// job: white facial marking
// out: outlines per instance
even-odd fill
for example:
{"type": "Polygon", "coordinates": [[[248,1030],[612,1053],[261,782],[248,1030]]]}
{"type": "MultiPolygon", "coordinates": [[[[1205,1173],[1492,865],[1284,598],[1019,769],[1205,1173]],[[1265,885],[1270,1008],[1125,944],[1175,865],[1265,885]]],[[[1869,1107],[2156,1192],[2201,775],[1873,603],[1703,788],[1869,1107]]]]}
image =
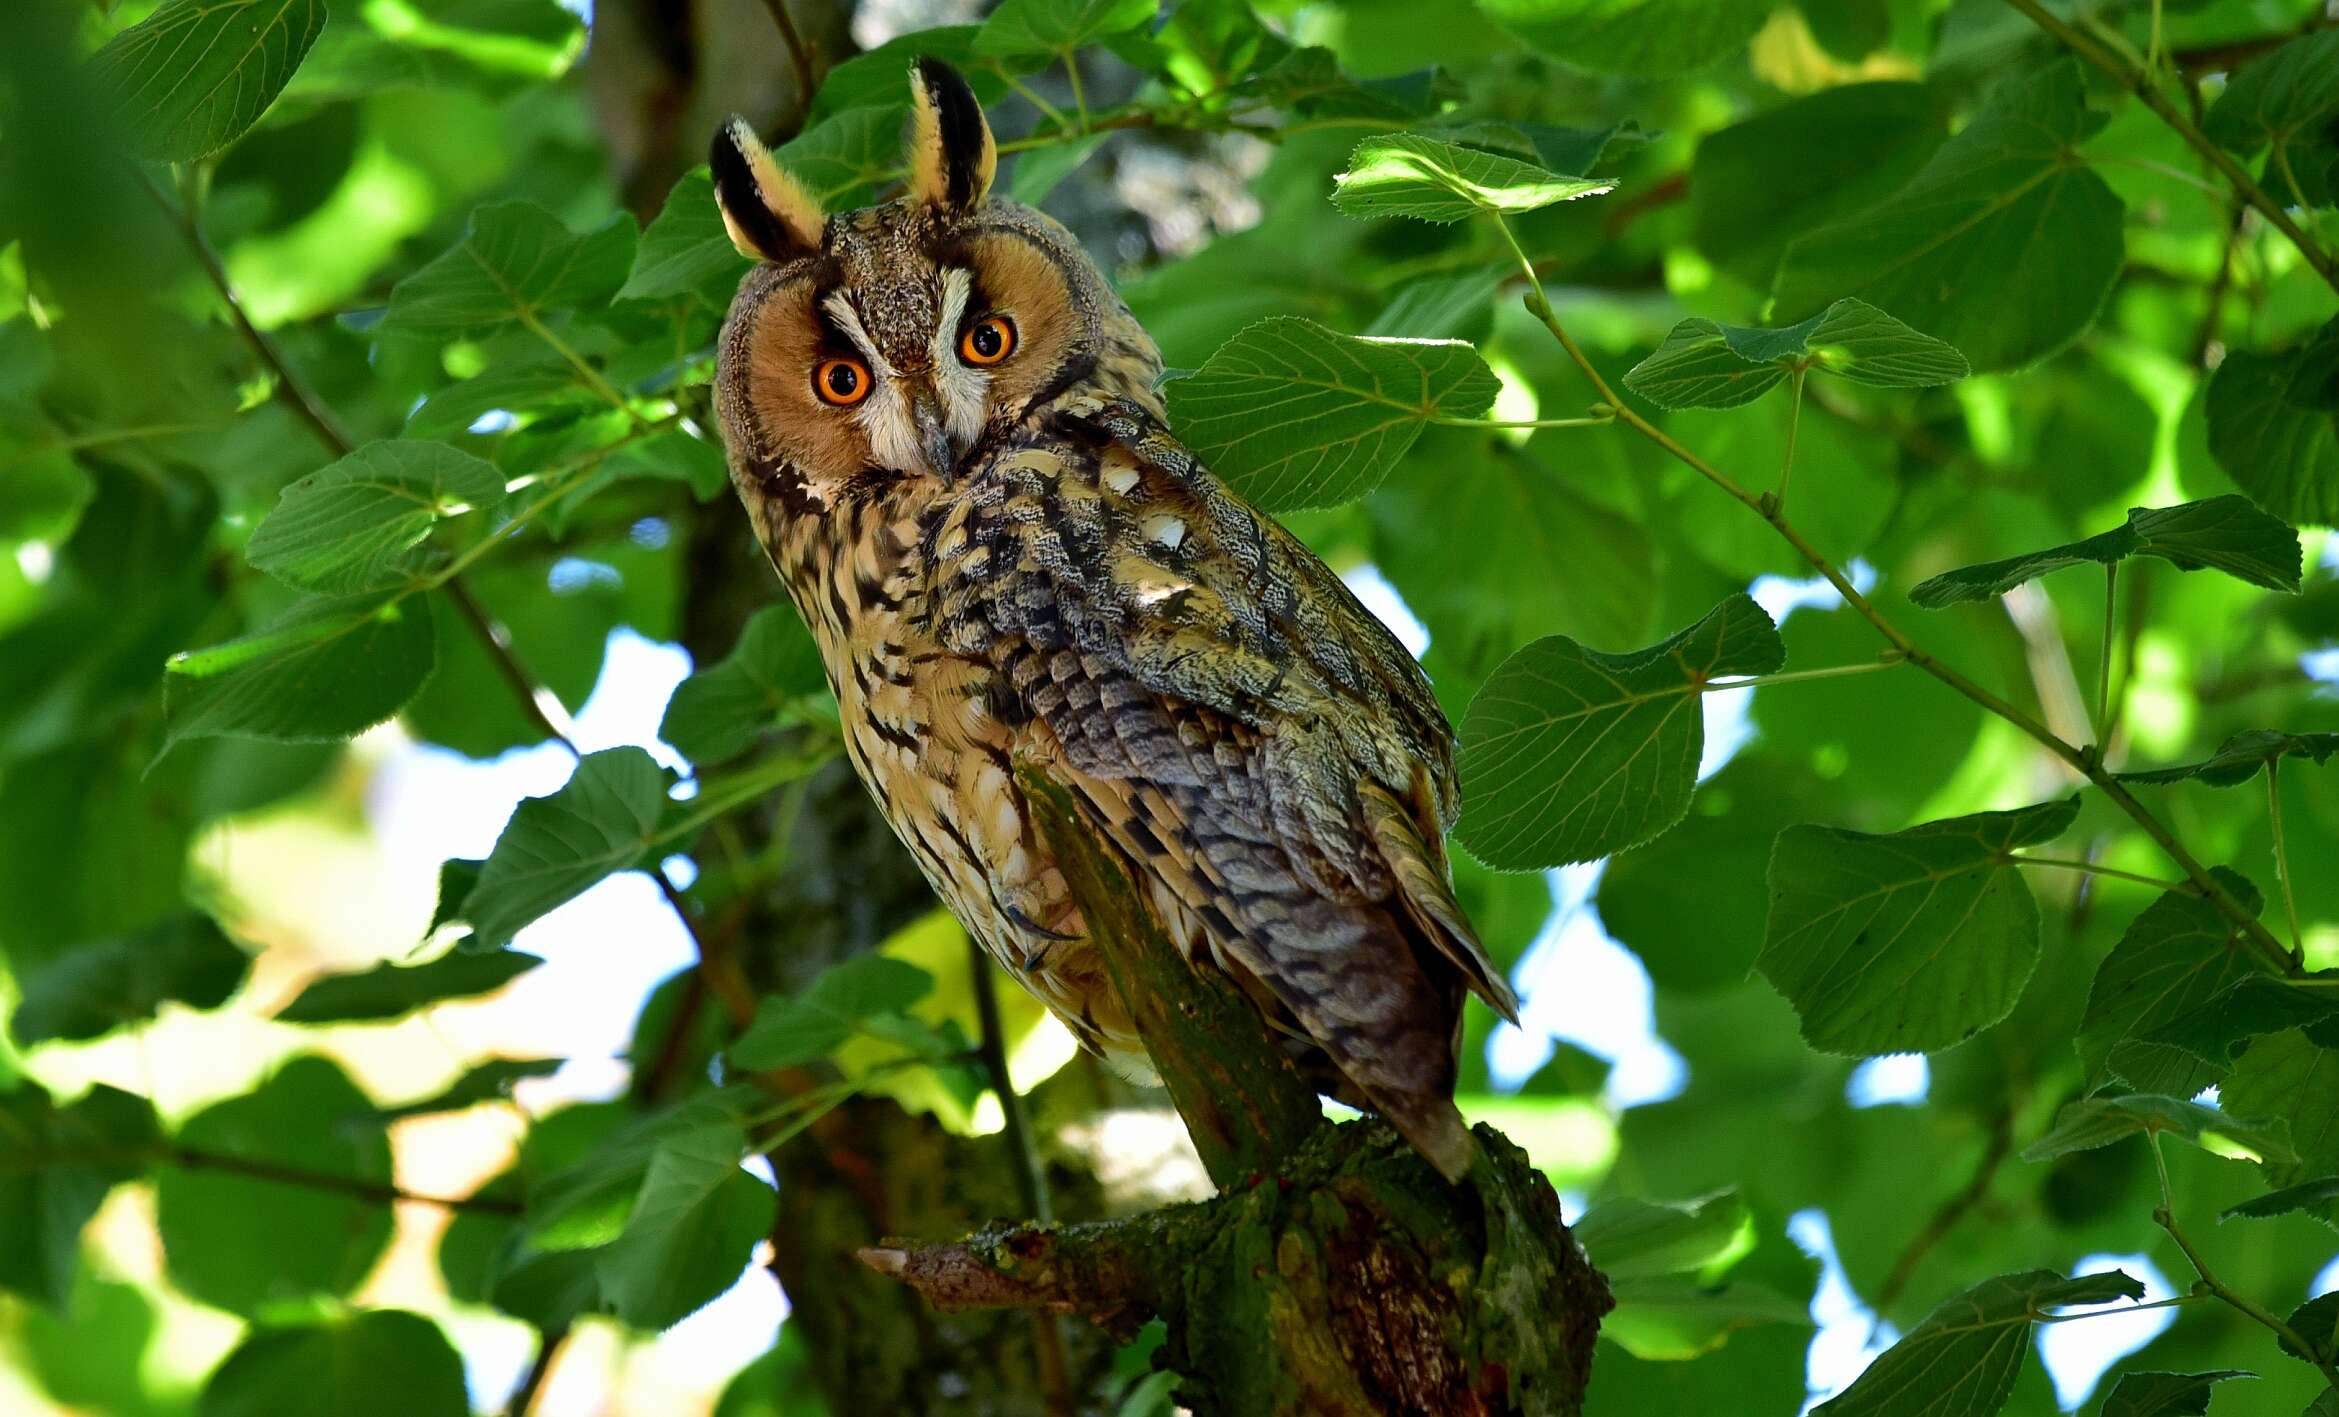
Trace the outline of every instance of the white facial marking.
{"type": "Polygon", "coordinates": [[[1187,531],[1185,522],[1176,516],[1164,513],[1157,513],[1145,518],[1141,525],[1141,535],[1173,550],[1182,543],[1187,531]]]}
{"type": "Polygon", "coordinates": [[[959,333],[971,296],[971,274],[964,269],[954,268],[943,272],[943,291],[939,321],[929,340],[935,387],[945,413],[947,431],[956,444],[968,445],[979,435],[986,420],[988,372],[965,364],[958,352],[959,333]]]}

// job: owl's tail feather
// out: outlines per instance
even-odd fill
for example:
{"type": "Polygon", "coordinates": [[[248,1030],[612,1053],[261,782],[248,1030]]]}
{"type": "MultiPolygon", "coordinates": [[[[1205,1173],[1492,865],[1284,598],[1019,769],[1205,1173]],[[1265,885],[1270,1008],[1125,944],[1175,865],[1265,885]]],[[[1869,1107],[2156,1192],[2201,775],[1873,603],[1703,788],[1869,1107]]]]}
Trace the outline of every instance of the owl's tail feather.
{"type": "Polygon", "coordinates": [[[1450,1098],[1433,1094],[1412,1094],[1403,1098],[1377,1098],[1383,1114],[1449,1183],[1459,1184],[1480,1156],[1479,1144],[1450,1098]]]}
{"type": "Polygon", "coordinates": [[[1460,971],[1464,984],[1515,1026],[1519,1023],[1518,1002],[1501,970],[1487,953],[1452,890],[1443,854],[1430,846],[1412,814],[1379,784],[1368,780],[1359,784],[1359,796],[1367,823],[1379,851],[1395,873],[1402,903],[1423,934],[1460,971]]]}

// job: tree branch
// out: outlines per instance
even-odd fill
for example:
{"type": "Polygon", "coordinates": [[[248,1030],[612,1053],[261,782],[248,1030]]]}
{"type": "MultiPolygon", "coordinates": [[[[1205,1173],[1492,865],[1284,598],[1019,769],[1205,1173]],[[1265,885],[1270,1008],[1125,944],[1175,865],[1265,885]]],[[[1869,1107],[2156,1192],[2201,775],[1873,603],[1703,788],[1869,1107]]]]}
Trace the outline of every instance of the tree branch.
{"type": "MultiPolygon", "coordinates": [[[[385,1205],[402,1202],[432,1205],[449,1210],[508,1216],[520,1216],[523,1208],[518,1200],[480,1194],[464,1197],[446,1197],[410,1192],[392,1183],[311,1170],[256,1158],[243,1157],[167,1142],[157,1147],[123,1154],[122,1159],[142,1159],[193,1171],[215,1171],[253,1179],[335,1192],[385,1205]]],[[[39,1164],[60,1164],[97,1158],[68,1155],[33,1159],[39,1164]]]]}
{"type": "Polygon", "coordinates": [[[2307,262],[2335,291],[2339,291],[2339,261],[2319,246],[2229,153],[2206,136],[2198,125],[2153,85],[2149,76],[2048,10],[2037,0],[2005,0],[2044,31],[2129,90],[2225,177],[2238,195],[2292,242],[2307,262]]]}

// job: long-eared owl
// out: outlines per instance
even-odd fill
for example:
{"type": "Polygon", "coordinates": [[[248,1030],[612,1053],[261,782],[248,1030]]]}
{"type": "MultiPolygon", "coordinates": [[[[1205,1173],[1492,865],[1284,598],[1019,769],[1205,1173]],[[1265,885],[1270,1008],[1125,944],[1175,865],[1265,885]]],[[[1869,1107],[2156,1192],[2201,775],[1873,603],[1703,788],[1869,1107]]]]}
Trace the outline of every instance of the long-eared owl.
{"type": "Polygon", "coordinates": [[[1069,788],[1098,839],[1119,854],[1188,958],[1238,982],[1324,1091],[1383,1112],[1450,1179],[1468,1169],[1475,1147],[1451,1100],[1464,991],[1515,1018],[1515,1002],[1452,894],[1442,838],[1456,810],[1450,729],[1415,662],[1313,553],[1200,464],[1164,423],[1156,346],[1067,231],[1040,212],[990,195],[997,147],[972,90],[945,63],[913,65],[907,190],[894,202],[829,216],[737,119],[714,141],[711,169],[727,230],[752,260],[719,342],[717,402],[734,480],[757,533],[821,648],[853,764],[945,903],[984,947],[1094,1050],[1142,1061],[1142,1048],[1016,785],[1017,766],[1032,762],[1069,788]]]}

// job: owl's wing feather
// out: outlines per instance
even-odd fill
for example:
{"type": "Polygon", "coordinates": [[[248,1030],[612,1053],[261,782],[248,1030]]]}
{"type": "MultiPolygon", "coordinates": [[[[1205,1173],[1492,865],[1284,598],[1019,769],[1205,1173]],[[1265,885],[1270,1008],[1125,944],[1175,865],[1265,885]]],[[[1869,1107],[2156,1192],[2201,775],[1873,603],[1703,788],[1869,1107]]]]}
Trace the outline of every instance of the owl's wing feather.
{"type": "Polygon", "coordinates": [[[1466,1166],[1473,1146],[1450,1102],[1462,988],[1515,1018],[1515,1002],[1452,895],[1440,838],[1453,813],[1450,731],[1414,661],[1309,550],[1226,488],[1137,405],[1111,401],[991,457],[948,524],[933,528],[947,619],[968,650],[993,658],[1093,821],[1182,905],[1210,949],[1273,1001],[1449,1175],[1466,1166]]]}

